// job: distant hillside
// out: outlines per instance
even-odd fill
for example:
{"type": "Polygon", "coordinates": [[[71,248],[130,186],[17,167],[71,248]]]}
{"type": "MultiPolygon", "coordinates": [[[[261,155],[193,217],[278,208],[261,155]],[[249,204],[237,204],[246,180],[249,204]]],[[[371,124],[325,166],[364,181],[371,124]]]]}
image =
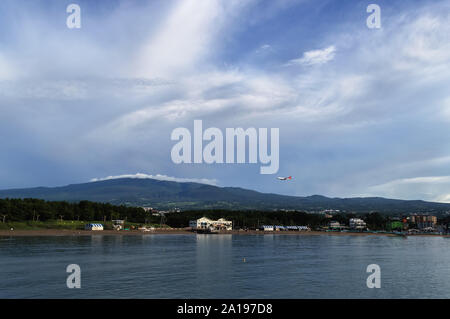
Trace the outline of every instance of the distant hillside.
{"type": "Polygon", "coordinates": [[[149,206],[161,209],[165,209],[177,207],[183,209],[256,209],[260,210],[291,209],[310,211],[314,210],[333,209],[350,212],[365,212],[376,211],[387,213],[427,212],[442,213],[450,210],[450,204],[428,202],[417,200],[411,201],[381,198],[376,197],[370,198],[330,198],[317,195],[305,197],[301,197],[262,193],[245,189],[233,187],[220,187],[196,183],[182,183],[149,179],[135,179],[125,178],[70,185],[59,187],[44,187],[4,190],[0,191],[0,198],[35,198],[60,201],[76,201],[85,200],[115,204],[123,204],[133,206],[149,206]]]}

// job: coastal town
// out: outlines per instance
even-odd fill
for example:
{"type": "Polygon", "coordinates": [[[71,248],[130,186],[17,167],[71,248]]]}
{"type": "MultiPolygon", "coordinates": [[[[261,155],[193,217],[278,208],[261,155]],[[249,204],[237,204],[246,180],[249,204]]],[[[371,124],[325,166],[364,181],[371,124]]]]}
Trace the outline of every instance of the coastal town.
{"type": "MultiPolygon", "coordinates": [[[[268,225],[257,225],[254,227],[240,227],[234,224],[232,220],[227,220],[223,218],[216,220],[204,217],[189,221],[189,228],[194,231],[204,232],[206,230],[214,231],[247,230],[272,232],[273,231],[309,231],[313,230],[320,231],[359,232],[368,232],[372,231],[383,232],[391,232],[413,234],[446,234],[450,233],[450,218],[439,218],[433,214],[419,213],[406,214],[401,216],[393,216],[385,217],[385,222],[381,225],[377,225],[376,229],[371,229],[370,222],[366,222],[364,217],[357,218],[352,216],[355,214],[342,214],[339,210],[328,209],[320,211],[307,213],[322,216],[327,220],[325,225],[316,226],[308,225],[282,225],[278,224],[268,225]]],[[[147,211],[151,212],[153,216],[166,216],[172,213],[181,213],[180,209],[176,209],[169,211],[158,211],[152,208],[143,208],[147,211]]],[[[449,212],[443,216],[450,216],[449,212]]],[[[365,215],[370,217],[370,214],[365,215]]]]}
{"type": "MultiPolygon", "coordinates": [[[[246,228],[238,230],[251,231],[276,232],[286,232],[301,231],[305,232],[313,230],[318,231],[351,232],[365,232],[405,234],[411,235],[414,234],[424,234],[447,235],[449,232],[449,224],[438,224],[438,217],[431,215],[421,215],[415,214],[405,217],[393,217],[386,225],[385,230],[370,230],[363,218],[349,218],[348,223],[345,223],[333,220],[333,215],[326,215],[330,220],[327,226],[322,226],[318,228],[314,229],[307,225],[262,225],[256,228],[246,228]]],[[[189,226],[192,231],[207,233],[211,233],[223,231],[229,231],[233,230],[233,222],[222,218],[218,220],[213,220],[203,217],[196,220],[191,220],[189,226]]]]}
{"type": "Polygon", "coordinates": [[[46,232],[65,231],[69,230],[86,234],[102,231],[109,234],[162,233],[183,232],[213,234],[217,233],[250,234],[267,234],[271,233],[290,234],[364,234],[424,235],[450,235],[450,213],[445,211],[436,214],[429,212],[404,213],[354,212],[328,208],[316,211],[276,210],[185,210],[175,207],[164,211],[154,207],[115,206],[108,204],[83,201],[76,203],[46,201],[34,199],[0,199],[0,232],[8,235],[34,231],[46,232]]]}
{"type": "MultiPolygon", "coordinates": [[[[363,218],[349,218],[344,222],[341,217],[339,221],[335,220],[331,214],[327,214],[326,218],[330,220],[325,226],[314,227],[310,225],[294,225],[266,224],[255,227],[242,227],[235,225],[233,221],[222,218],[216,220],[208,218],[204,216],[196,219],[190,220],[188,227],[172,227],[166,224],[151,224],[153,225],[131,223],[121,219],[113,220],[107,223],[88,223],[84,225],[84,230],[94,232],[103,231],[110,235],[112,230],[116,234],[122,234],[151,233],[156,234],[161,233],[165,234],[176,233],[223,234],[231,233],[232,234],[283,234],[339,234],[346,235],[358,234],[360,235],[369,234],[410,236],[413,235],[429,235],[446,236],[450,235],[449,224],[445,224],[433,215],[413,214],[409,216],[388,218],[389,220],[382,229],[371,229],[363,218]]],[[[161,217],[162,222],[166,220],[165,215],[172,212],[158,212],[152,209],[153,216],[161,217]]]]}

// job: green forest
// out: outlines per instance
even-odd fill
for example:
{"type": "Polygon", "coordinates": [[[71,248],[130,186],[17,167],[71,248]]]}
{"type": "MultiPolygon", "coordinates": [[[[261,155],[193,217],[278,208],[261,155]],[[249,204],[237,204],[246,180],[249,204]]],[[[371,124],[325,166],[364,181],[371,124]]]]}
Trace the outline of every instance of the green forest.
{"type": "Polygon", "coordinates": [[[24,221],[46,221],[59,219],[61,220],[96,221],[127,218],[128,221],[144,222],[147,214],[143,208],[122,206],[116,206],[106,203],[99,203],[87,201],[82,201],[75,203],[71,203],[63,201],[46,201],[38,199],[0,199],[0,220],[9,222],[24,221]]]}
{"type": "MultiPolygon", "coordinates": [[[[107,203],[100,203],[88,201],[82,201],[75,203],[63,201],[48,201],[31,199],[0,199],[0,221],[5,223],[18,222],[37,222],[50,224],[51,221],[74,221],[78,222],[105,221],[110,221],[114,219],[125,219],[128,223],[147,224],[158,224],[162,222],[171,227],[179,228],[188,226],[190,221],[204,216],[213,219],[223,218],[233,221],[234,228],[255,228],[265,225],[306,225],[312,228],[316,228],[327,225],[330,220],[323,215],[296,211],[263,211],[213,210],[194,210],[167,214],[163,220],[160,216],[154,216],[140,207],[118,206],[107,203]]],[[[371,230],[383,230],[390,217],[377,213],[368,214],[342,214],[334,215],[332,219],[341,223],[346,224],[349,218],[356,217],[363,217],[371,230]]]]}
{"type": "MultiPolygon", "coordinates": [[[[219,210],[204,210],[202,211],[187,211],[180,213],[172,213],[167,215],[167,224],[173,227],[183,227],[187,226],[190,220],[196,219],[204,216],[213,219],[224,218],[228,220],[232,220],[234,228],[257,228],[263,225],[277,225],[290,226],[294,225],[301,226],[308,226],[314,229],[319,227],[328,225],[331,219],[321,214],[314,214],[296,211],[241,211],[219,210]]],[[[383,215],[379,213],[371,213],[369,214],[340,214],[334,215],[332,219],[341,223],[346,224],[350,218],[357,217],[361,217],[365,219],[369,227],[374,230],[380,230],[384,229],[389,217],[383,215]]]]}

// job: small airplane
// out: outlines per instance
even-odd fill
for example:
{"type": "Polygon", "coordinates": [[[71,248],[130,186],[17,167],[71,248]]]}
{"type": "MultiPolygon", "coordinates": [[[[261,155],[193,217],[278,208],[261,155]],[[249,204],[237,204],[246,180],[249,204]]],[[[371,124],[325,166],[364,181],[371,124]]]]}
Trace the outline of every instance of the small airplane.
{"type": "Polygon", "coordinates": [[[278,177],[277,176],[278,180],[283,180],[283,181],[287,180],[291,180],[292,178],[292,176],[287,176],[289,177],[278,177]]]}

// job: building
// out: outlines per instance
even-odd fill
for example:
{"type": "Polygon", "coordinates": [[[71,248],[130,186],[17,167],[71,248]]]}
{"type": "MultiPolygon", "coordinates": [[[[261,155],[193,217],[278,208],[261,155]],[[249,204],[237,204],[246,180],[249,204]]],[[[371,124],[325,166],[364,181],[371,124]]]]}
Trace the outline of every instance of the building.
{"type": "Polygon", "coordinates": [[[158,213],[158,210],[152,207],[141,207],[146,213],[150,214],[154,213],[158,213]]]}
{"type": "Polygon", "coordinates": [[[113,226],[112,224],[113,228],[113,229],[118,230],[120,230],[124,228],[125,221],[123,220],[112,220],[113,226]]]}
{"type": "Polygon", "coordinates": [[[342,228],[339,222],[335,221],[331,221],[329,224],[329,228],[332,229],[340,229],[342,228]]]}
{"type": "Polygon", "coordinates": [[[289,231],[308,231],[311,229],[307,226],[286,226],[285,229],[289,231]]]}
{"type": "Polygon", "coordinates": [[[289,226],[271,225],[264,225],[260,227],[261,230],[266,231],[308,231],[311,229],[307,226],[289,226]]]}
{"type": "Polygon", "coordinates": [[[367,226],[364,220],[357,218],[351,218],[349,221],[349,226],[351,229],[362,230],[366,229],[367,227],[367,226]]]}
{"type": "Polygon", "coordinates": [[[85,226],[85,230],[104,230],[104,228],[102,224],[86,224],[85,226]]]}
{"type": "Polygon", "coordinates": [[[340,213],[340,210],[332,209],[328,209],[320,211],[320,213],[325,214],[331,215],[340,213]]]}
{"type": "Polygon", "coordinates": [[[432,215],[412,215],[411,217],[410,215],[410,220],[412,223],[417,225],[417,228],[421,229],[430,228],[435,228],[435,227],[437,223],[437,217],[432,215]]]}
{"type": "Polygon", "coordinates": [[[192,220],[189,222],[189,226],[193,229],[203,229],[224,230],[232,230],[232,221],[228,221],[222,218],[221,218],[217,220],[212,220],[208,218],[204,217],[203,217],[196,220],[192,220]]]}

